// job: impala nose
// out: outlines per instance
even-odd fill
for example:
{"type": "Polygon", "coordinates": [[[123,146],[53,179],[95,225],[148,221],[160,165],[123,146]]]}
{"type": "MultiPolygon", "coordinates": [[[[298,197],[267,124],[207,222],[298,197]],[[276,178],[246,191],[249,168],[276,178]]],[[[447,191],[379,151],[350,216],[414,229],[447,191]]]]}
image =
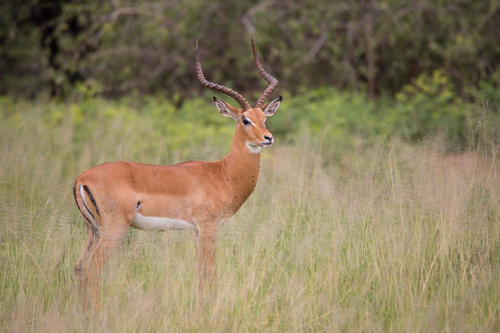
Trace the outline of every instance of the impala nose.
{"type": "Polygon", "coordinates": [[[273,144],[274,140],[272,135],[264,135],[264,138],[266,141],[260,144],[264,147],[268,147],[273,144]]]}

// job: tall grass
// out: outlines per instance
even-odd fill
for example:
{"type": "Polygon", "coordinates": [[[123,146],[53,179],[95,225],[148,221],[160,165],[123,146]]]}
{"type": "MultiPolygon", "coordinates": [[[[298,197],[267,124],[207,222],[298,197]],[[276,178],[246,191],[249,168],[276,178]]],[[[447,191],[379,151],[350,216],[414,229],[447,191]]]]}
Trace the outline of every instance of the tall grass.
{"type": "MultiPolygon", "coordinates": [[[[86,241],[86,229],[72,199],[71,187],[75,176],[86,168],[106,160],[126,159],[152,163],[171,163],[196,156],[206,159],[223,156],[227,148],[224,143],[204,144],[187,152],[164,148],[169,138],[151,138],[153,123],[145,117],[128,122],[114,114],[108,128],[103,128],[92,122],[83,133],[85,140],[75,139],[75,111],[50,126],[40,126],[45,108],[27,103],[13,108],[30,108],[31,116],[15,124],[15,116],[2,126],[0,168],[0,331],[68,332],[189,331],[195,332],[284,331],[396,331],[467,331],[494,332],[500,330],[500,211],[500,180],[496,160],[498,151],[487,125],[477,129],[470,150],[458,155],[445,155],[443,145],[436,139],[412,146],[393,138],[359,149],[345,151],[340,162],[330,160],[320,139],[303,137],[294,144],[278,144],[262,153],[261,177],[254,193],[236,215],[219,230],[217,249],[218,294],[207,307],[198,309],[196,297],[196,273],[193,235],[186,231],[148,233],[131,229],[104,268],[101,286],[103,303],[101,314],[88,319],[80,308],[72,269],[86,241]],[[216,147],[207,152],[203,149],[207,146],[216,147]]],[[[219,141],[209,133],[206,140],[219,141]]]]}

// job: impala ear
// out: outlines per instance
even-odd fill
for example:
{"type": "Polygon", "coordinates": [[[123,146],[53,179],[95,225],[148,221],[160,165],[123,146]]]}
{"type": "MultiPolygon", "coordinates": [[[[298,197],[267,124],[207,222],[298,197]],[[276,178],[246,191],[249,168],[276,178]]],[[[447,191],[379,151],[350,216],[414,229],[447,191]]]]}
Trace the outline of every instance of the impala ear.
{"type": "Polygon", "coordinates": [[[264,105],[262,109],[266,117],[274,115],[274,114],[277,110],[282,100],[282,95],[274,100],[264,105]]]}
{"type": "Polygon", "coordinates": [[[220,112],[223,116],[230,117],[234,119],[237,123],[239,118],[237,117],[238,111],[238,109],[237,109],[231,105],[226,103],[222,100],[218,99],[214,96],[213,98],[216,105],[220,112]]]}

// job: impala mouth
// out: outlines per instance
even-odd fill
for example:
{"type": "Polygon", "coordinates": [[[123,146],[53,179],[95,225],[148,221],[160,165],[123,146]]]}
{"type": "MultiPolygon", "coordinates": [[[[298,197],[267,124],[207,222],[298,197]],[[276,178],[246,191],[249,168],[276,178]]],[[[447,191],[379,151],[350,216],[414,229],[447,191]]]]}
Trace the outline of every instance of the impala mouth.
{"type": "Polygon", "coordinates": [[[246,145],[250,152],[255,153],[260,153],[262,147],[263,148],[267,148],[271,146],[272,145],[274,140],[272,139],[267,141],[258,143],[246,142],[246,145]]]}
{"type": "Polygon", "coordinates": [[[266,148],[270,147],[273,143],[272,141],[268,141],[260,143],[262,147],[266,148]]]}

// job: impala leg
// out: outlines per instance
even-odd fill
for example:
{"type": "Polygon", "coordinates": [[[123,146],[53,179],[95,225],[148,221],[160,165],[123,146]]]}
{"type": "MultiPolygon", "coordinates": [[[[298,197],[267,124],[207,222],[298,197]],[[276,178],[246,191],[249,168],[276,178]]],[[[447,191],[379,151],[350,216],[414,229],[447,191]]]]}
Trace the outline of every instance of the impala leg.
{"type": "Polygon", "coordinates": [[[196,233],[196,250],[197,262],[198,284],[198,292],[199,302],[203,304],[205,293],[210,293],[212,297],[216,295],[216,267],[215,263],[216,255],[216,243],[217,229],[212,227],[205,226],[196,233]]]}
{"type": "Polygon", "coordinates": [[[96,238],[98,238],[98,233],[93,227],[86,223],[87,227],[87,231],[88,235],[87,242],[82,253],[75,266],[75,275],[79,285],[79,293],[83,303],[86,307],[87,301],[86,279],[84,277],[84,265],[90,256],[92,251],[93,246],[96,238]]]}
{"type": "Polygon", "coordinates": [[[128,228],[128,223],[117,223],[113,225],[113,227],[106,230],[101,230],[99,239],[87,261],[84,266],[85,283],[87,283],[90,290],[94,310],[100,310],[99,284],[99,279],[100,273],[105,263],[117,246],[118,242],[125,234],[128,228]]]}

